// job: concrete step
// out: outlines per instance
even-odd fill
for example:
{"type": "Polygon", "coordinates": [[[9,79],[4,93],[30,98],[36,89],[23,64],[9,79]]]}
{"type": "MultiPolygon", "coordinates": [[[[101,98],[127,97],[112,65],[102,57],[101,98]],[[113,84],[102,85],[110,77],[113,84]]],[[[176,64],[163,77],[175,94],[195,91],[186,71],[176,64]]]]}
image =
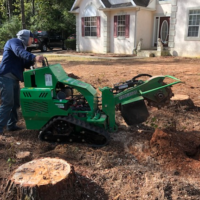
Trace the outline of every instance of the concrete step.
{"type": "Polygon", "coordinates": [[[166,56],[170,56],[170,54],[169,50],[166,49],[164,50],[161,52],[162,51],[152,50],[142,50],[139,52],[137,52],[137,56],[142,57],[155,57],[166,56]]]}

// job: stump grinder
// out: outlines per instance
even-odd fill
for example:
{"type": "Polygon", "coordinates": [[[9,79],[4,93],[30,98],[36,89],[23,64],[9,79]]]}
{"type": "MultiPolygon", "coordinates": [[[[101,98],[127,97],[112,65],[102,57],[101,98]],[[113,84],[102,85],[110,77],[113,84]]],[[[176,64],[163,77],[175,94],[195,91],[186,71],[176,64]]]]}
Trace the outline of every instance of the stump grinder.
{"type": "Polygon", "coordinates": [[[44,141],[55,142],[82,142],[94,147],[100,147],[108,144],[110,139],[109,132],[113,132],[118,129],[115,120],[115,112],[117,107],[128,125],[132,125],[143,122],[148,119],[149,114],[146,105],[160,108],[168,104],[173,94],[170,86],[181,82],[173,76],[164,75],[151,77],[151,75],[145,74],[138,75],[127,81],[118,83],[111,87],[99,88],[101,95],[99,97],[95,88],[89,84],[68,76],[60,64],[49,65],[46,59],[41,68],[34,68],[24,72],[24,88],[21,89],[20,96],[22,113],[25,120],[27,129],[39,130],[39,139],[44,141]],[[166,78],[172,79],[171,83],[167,84],[162,81],[166,78]],[[150,78],[147,80],[142,80],[145,76],[150,78]]]}

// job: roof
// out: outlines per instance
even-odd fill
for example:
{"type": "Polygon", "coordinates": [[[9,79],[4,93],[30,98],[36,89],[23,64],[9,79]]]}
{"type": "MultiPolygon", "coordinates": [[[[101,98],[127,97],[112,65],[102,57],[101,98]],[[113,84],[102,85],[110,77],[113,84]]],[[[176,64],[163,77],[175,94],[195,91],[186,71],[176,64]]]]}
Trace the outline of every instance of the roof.
{"type": "Polygon", "coordinates": [[[150,1],[151,0],[133,0],[136,5],[139,6],[147,7],[150,1]]]}
{"type": "Polygon", "coordinates": [[[101,0],[105,7],[107,8],[111,8],[130,7],[134,6],[133,2],[134,3],[135,3],[136,6],[140,6],[147,7],[150,1],[151,0],[133,0],[132,2],[124,3],[116,4],[112,4],[108,1],[110,0],[101,0]]]}
{"type": "MultiPolygon", "coordinates": [[[[151,0],[130,0],[130,2],[122,3],[115,4],[111,4],[109,0],[100,0],[100,2],[102,6],[101,8],[111,9],[116,8],[114,9],[118,8],[133,7],[141,6],[142,7],[147,7],[150,1],[151,0]]],[[[81,1],[82,0],[75,0],[75,1],[71,9],[71,12],[78,12],[79,5],[81,1]]]]}
{"type": "Polygon", "coordinates": [[[110,9],[111,8],[115,8],[124,7],[129,7],[134,5],[130,2],[128,3],[124,3],[111,5],[110,9]]]}
{"type": "Polygon", "coordinates": [[[105,6],[106,8],[110,8],[111,6],[111,2],[110,4],[109,0],[102,0],[102,2],[105,6]]]}

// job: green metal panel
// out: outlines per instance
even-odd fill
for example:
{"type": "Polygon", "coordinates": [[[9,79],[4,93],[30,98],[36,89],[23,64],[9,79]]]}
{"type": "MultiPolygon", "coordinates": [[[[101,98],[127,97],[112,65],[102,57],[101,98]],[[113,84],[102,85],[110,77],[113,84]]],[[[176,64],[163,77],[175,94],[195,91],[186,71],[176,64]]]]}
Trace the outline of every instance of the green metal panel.
{"type": "Polygon", "coordinates": [[[35,88],[23,88],[22,90],[21,88],[20,98],[23,116],[26,122],[27,128],[30,129],[41,129],[49,120],[50,119],[55,116],[67,116],[70,110],[64,110],[60,109],[57,105],[57,100],[55,103],[52,99],[52,89],[48,88],[43,89],[35,88]],[[40,121],[40,123],[36,123],[36,121],[40,121]]]}
{"type": "Polygon", "coordinates": [[[137,96],[139,97],[136,97],[132,99],[125,101],[122,103],[120,104],[123,105],[131,103],[138,101],[144,100],[145,99],[141,96],[137,96]]]}
{"type": "Polygon", "coordinates": [[[110,130],[110,131],[114,131],[115,127],[116,127],[115,118],[115,101],[114,96],[110,88],[109,87],[105,87],[99,90],[102,92],[102,109],[104,113],[108,116],[108,122],[110,130]]]}
{"type": "Polygon", "coordinates": [[[56,116],[65,116],[69,114],[78,113],[87,113],[87,118],[82,120],[91,119],[91,123],[100,124],[106,124],[104,118],[99,119],[95,119],[95,113],[98,107],[97,97],[97,93],[95,89],[91,85],[75,79],[69,77],[60,64],[52,65],[46,67],[38,68],[24,72],[25,87],[21,91],[20,97],[21,101],[22,113],[25,119],[27,128],[30,129],[40,129],[52,118],[56,116]],[[85,112],[78,111],[74,111],[69,108],[68,110],[63,110],[63,105],[67,104],[68,100],[60,100],[56,99],[56,86],[59,81],[65,85],[70,86],[80,92],[86,99],[92,111],[83,111],[85,112]]]}

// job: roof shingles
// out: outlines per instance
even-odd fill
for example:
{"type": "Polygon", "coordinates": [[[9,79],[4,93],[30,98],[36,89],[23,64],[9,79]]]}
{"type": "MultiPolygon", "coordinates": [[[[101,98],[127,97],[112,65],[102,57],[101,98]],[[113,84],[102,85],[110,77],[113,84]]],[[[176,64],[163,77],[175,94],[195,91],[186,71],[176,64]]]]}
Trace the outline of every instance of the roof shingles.
{"type": "MultiPolygon", "coordinates": [[[[112,4],[108,1],[110,0],[102,0],[102,2],[105,6],[107,8],[112,8],[129,7],[133,6],[131,2],[125,3],[116,4],[112,4]]],[[[150,1],[151,0],[133,0],[137,7],[138,6],[147,7],[150,1]]]]}

